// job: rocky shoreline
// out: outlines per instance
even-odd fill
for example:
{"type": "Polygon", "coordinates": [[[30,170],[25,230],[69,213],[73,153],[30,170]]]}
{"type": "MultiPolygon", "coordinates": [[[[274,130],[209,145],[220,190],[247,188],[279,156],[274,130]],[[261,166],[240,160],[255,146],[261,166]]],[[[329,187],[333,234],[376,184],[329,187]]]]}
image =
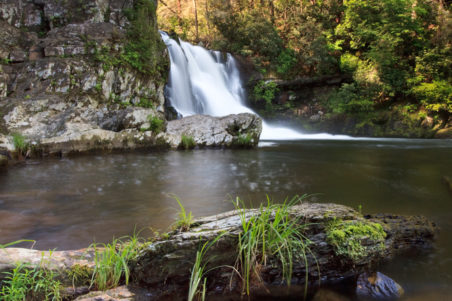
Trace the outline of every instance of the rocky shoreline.
{"type": "MultiPolygon", "coordinates": [[[[257,275],[252,276],[250,295],[255,296],[268,297],[301,296],[306,283],[311,291],[320,285],[325,285],[355,278],[366,272],[372,272],[381,263],[390,260],[395,256],[411,251],[421,251],[431,248],[437,229],[435,225],[422,216],[403,216],[387,214],[363,215],[349,207],[335,204],[306,203],[290,207],[289,219],[305,225],[303,233],[309,243],[309,252],[305,260],[295,257],[290,288],[284,280],[281,266],[276,257],[269,257],[266,264],[259,267],[257,275]],[[340,246],[331,239],[332,231],[340,231],[330,225],[339,223],[356,226],[381,228],[383,236],[363,235],[348,236],[347,240],[356,240],[362,254],[354,256],[340,252],[340,246]]],[[[183,300],[186,296],[191,270],[198,252],[204,243],[215,241],[208,253],[208,268],[218,267],[207,273],[207,288],[208,296],[240,295],[243,287],[241,277],[236,276],[232,268],[236,263],[238,239],[243,232],[242,223],[262,214],[258,209],[250,209],[245,212],[238,210],[199,219],[192,222],[188,230],[179,229],[164,235],[154,241],[140,245],[138,256],[129,262],[131,281],[128,286],[104,292],[92,292],[75,300],[140,300],[139,295],[148,300],[160,300],[168,297],[174,300],[183,300]]],[[[91,279],[90,275],[95,265],[95,253],[93,249],[46,252],[16,248],[0,249],[0,272],[10,271],[20,262],[31,268],[35,267],[54,270],[58,274],[68,301],[89,292],[90,288],[86,285],[91,279]],[[72,277],[75,268],[88,271],[84,279],[75,284],[72,277]]]]}

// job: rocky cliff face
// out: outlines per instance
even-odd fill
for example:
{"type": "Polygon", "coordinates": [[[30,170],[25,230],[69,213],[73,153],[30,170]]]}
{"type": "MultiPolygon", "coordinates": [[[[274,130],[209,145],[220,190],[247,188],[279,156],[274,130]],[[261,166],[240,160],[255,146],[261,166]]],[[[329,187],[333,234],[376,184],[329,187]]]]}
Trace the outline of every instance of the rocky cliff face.
{"type": "Polygon", "coordinates": [[[191,146],[253,146],[257,144],[261,130],[261,120],[254,116],[231,117],[227,120],[199,116],[184,122],[176,121],[170,124],[168,133],[163,133],[166,127],[164,88],[169,68],[169,60],[166,48],[157,32],[155,11],[156,3],[152,0],[79,0],[72,1],[9,0],[0,0],[0,158],[3,166],[11,152],[19,158],[24,156],[62,154],[102,150],[122,150],[142,148],[172,147],[177,148],[181,143],[182,135],[189,135],[191,146]],[[216,124],[211,127],[202,124],[216,124]]]}
{"type": "Polygon", "coordinates": [[[81,151],[95,149],[134,148],[158,145],[156,134],[146,130],[152,118],[164,119],[164,101],[163,90],[169,63],[166,49],[157,32],[155,20],[150,21],[155,38],[154,55],[157,59],[155,65],[159,72],[148,72],[137,65],[127,47],[134,43],[129,34],[131,23],[124,13],[132,13],[140,1],[124,0],[79,0],[75,1],[3,0],[0,4],[0,71],[0,148],[13,149],[13,139],[9,136],[15,133],[24,136],[34,149],[48,153],[63,151],[81,151]]]}

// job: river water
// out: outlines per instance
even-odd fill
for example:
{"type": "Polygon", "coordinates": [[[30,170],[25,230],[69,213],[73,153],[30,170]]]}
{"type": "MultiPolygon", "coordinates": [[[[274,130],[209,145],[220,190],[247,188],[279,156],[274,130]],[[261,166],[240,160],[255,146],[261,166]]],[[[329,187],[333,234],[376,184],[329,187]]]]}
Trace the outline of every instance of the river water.
{"type": "Polygon", "coordinates": [[[312,194],[311,201],[340,203],[357,208],[361,205],[363,213],[387,212],[405,214],[423,214],[437,223],[441,228],[435,250],[427,255],[405,256],[380,269],[402,284],[409,294],[419,294],[423,291],[451,290],[452,282],[452,193],[441,179],[446,176],[452,178],[452,140],[428,140],[376,139],[362,141],[358,140],[338,141],[307,140],[287,142],[261,142],[257,150],[204,150],[122,154],[30,161],[0,173],[0,244],[22,239],[36,239],[35,249],[63,249],[83,248],[93,242],[109,242],[112,238],[133,233],[134,229],[167,229],[177,217],[178,207],[173,195],[178,196],[186,207],[197,217],[219,213],[233,208],[232,200],[238,196],[252,206],[257,206],[269,195],[276,201],[299,194],[312,194]]]}

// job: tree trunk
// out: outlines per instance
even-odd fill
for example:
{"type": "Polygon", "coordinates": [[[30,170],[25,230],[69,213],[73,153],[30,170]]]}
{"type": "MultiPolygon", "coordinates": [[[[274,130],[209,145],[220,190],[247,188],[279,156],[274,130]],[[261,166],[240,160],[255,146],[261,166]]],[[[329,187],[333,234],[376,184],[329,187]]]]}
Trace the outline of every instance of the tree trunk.
{"type": "Polygon", "coordinates": [[[197,6],[197,1],[195,0],[193,0],[194,11],[195,21],[195,41],[198,42],[199,40],[199,34],[198,23],[197,6]]]}

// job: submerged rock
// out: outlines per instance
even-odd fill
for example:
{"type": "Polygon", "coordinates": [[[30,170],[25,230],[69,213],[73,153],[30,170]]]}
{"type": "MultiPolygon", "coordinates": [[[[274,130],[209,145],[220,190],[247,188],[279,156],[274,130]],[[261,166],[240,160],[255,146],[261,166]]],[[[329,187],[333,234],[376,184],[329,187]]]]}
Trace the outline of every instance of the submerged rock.
{"type": "Polygon", "coordinates": [[[372,273],[364,273],[359,276],[357,282],[356,295],[360,298],[366,299],[383,300],[392,300],[397,299],[403,296],[404,292],[403,288],[396,282],[387,276],[379,272],[372,273]]]}
{"type": "Polygon", "coordinates": [[[182,136],[188,137],[192,139],[196,146],[205,147],[252,147],[257,145],[262,129],[262,122],[261,118],[253,114],[243,113],[242,114],[230,115],[223,117],[215,117],[203,115],[197,115],[186,117],[181,119],[168,122],[165,138],[172,148],[178,148],[181,144],[182,136]]]}

